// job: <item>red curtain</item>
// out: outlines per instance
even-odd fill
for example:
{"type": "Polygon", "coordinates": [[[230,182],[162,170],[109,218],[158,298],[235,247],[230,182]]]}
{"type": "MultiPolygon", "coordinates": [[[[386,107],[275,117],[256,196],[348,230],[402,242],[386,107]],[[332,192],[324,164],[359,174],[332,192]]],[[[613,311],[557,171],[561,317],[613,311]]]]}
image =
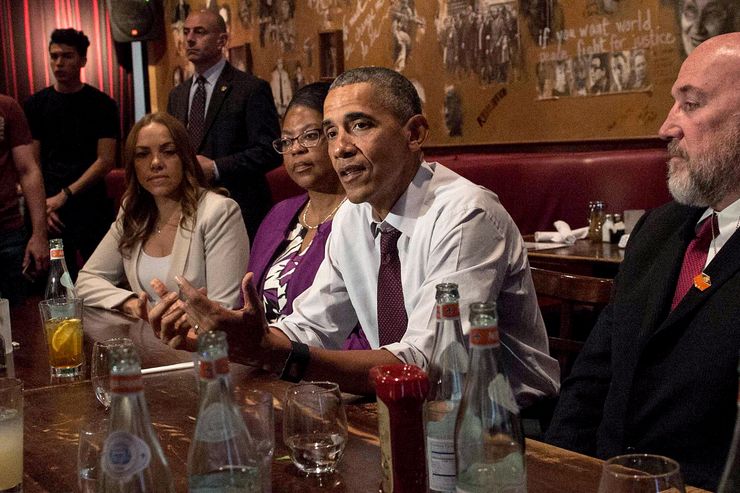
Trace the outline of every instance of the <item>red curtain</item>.
{"type": "MultiPolygon", "coordinates": [[[[110,22],[105,0],[0,0],[0,92],[9,95],[22,103],[29,95],[54,83],[49,64],[48,45],[51,32],[57,28],[73,28],[84,31],[91,43],[87,55],[87,63],[82,72],[82,80],[106,93],[118,103],[120,115],[121,135],[125,136],[132,123],[133,115],[133,101],[132,74],[119,63],[119,52],[126,52],[130,58],[130,50],[117,50],[110,33],[110,22]]],[[[131,61],[120,60],[130,66],[131,61]]]]}

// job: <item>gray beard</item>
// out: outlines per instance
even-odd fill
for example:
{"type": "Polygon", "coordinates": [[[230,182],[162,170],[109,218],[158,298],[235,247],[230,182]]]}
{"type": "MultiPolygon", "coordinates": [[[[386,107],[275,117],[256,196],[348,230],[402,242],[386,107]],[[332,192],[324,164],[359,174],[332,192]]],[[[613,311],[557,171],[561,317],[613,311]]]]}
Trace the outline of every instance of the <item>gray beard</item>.
{"type": "Polygon", "coordinates": [[[699,207],[706,207],[718,204],[725,197],[740,186],[740,144],[739,139],[740,129],[734,129],[720,136],[711,150],[702,156],[690,157],[683,151],[678,148],[678,142],[674,140],[667,145],[670,157],[677,157],[686,161],[685,169],[680,173],[675,172],[673,164],[669,161],[668,178],[668,187],[671,194],[677,202],[687,205],[699,207]]]}

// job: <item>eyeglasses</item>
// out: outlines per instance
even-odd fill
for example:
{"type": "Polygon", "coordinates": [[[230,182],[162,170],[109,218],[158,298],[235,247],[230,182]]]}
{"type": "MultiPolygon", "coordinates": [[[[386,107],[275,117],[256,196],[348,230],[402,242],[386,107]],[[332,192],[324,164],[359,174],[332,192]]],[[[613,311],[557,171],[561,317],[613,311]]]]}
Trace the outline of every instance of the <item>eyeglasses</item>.
{"type": "Polygon", "coordinates": [[[303,132],[296,137],[291,138],[289,137],[283,137],[275,140],[271,143],[276,151],[281,154],[287,154],[291,149],[295,141],[304,148],[311,148],[317,146],[323,136],[322,130],[317,128],[309,129],[303,132]]]}

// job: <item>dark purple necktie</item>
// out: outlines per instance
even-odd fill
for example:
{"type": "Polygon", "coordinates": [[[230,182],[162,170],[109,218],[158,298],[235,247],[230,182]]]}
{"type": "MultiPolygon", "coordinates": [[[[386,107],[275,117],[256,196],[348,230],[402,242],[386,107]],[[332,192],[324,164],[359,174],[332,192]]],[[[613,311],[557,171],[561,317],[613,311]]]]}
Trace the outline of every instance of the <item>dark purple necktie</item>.
{"type": "Polygon", "coordinates": [[[404,299],[401,278],[401,268],[398,254],[397,243],[401,232],[393,228],[385,232],[381,231],[380,246],[381,251],[377,290],[377,312],[379,340],[381,346],[400,341],[406,330],[408,321],[404,303],[404,299]]]}
{"type": "Polygon", "coordinates": [[[189,114],[188,129],[192,142],[193,146],[197,149],[202,139],[204,133],[205,123],[206,95],[205,85],[206,79],[200,75],[196,81],[197,87],[192,100],[189,114]]]}
{"type": "Polygon", "coordinates": [[[713,229],[718,230],[717,219],[716,213],[711,216],[702,222],[697,233],[695,238],[690,242],[686,250],[680,274],[677,283],[676,288],[671,307],[671,311],[675,308],[691,288],[694,284],[694,278],[703,271],[707,258],[710,244],[713,238],[713,229]]]}

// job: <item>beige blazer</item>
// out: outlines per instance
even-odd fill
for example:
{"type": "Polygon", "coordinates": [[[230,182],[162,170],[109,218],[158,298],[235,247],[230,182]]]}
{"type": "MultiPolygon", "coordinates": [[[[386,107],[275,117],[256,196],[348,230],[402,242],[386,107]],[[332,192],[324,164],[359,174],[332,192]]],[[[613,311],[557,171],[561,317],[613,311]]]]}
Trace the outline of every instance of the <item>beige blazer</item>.
{"type": "MultiPolygon", "coordinates": [[[[246,271],[249,255],[249,242],[239,206],[231,199],[212,192],[205,192],[200,198],[192,231],[178,227],[172,250],[172,259],[166,279],[162,279],[169,290],[178,291],[174,277],[179,275],[189,280],[195,287],[206,287],[210,299],[230,308],[236,307],[239,301],[241,279],[246,271]]],[[[119,308],[123,302],[143,290],[137,274],[142,247],[141,241],[134,245],[128,258],[123,257],[117,249],[121,233],[122,210],[93,254],[79,273],[76,285],[76,295],[84,299],[85,305],[110,309],[119,308]]]]}

